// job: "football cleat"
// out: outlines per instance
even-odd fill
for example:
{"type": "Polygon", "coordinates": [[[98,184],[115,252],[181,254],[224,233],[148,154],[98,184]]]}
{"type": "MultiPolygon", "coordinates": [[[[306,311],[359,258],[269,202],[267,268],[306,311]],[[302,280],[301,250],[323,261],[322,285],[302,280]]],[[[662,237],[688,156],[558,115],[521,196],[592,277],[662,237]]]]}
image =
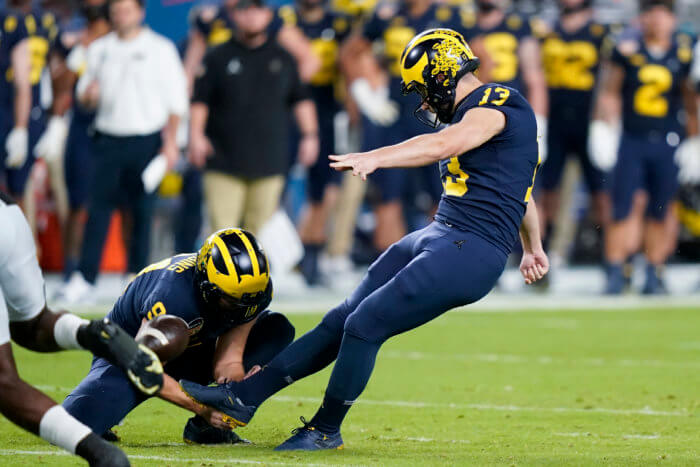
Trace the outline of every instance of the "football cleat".
{"type": "Polygon", "coordinates": [[[181,389],[193,400],[198,403],[214,408],[224,414],[223,421],[233,429],[240,427],[246,426],[255,414],[256,407],[245,405],[235,394],[232,389],[235,383],[229,383],[212,387],[204,386],[185,380],[180,380],[181,389]]]}
{"type": "Polygon", "coordinates": [[[183,436],[184,442],[188,444],[201,444],[205,445],[226,444],[251,444],[249,440],[244,439],[237,435],[234,431],[219,429],[211,426],[202,417],[196,416],[189,419],[184,429],[183,436]]]}
{"type": "Polygon", "coordinates": [[[642,291],[642,294],[647,295],[667,295],[668,291],[662,278],[662,273],[661,268],[658,268],[653,265],[647,265],[645,284],[642,291]]]}
{"type": "Polygon", "coordinates": [[[620,295],[624,292],[625,286],[625,279],[622,266],[618,265],[608,264],[606,267],[606,284],[604,294],[607,295],[620,295]]]}
{"type": "Polygon", "coordinates": [[[162,364],[156,354],[146,346],[137,344],[134,339],[130,336],[117,325],[106,318],[92,321],[79,329],[77,337],[80,345],[84,348],[92,352],[95,356],[103,358],[125,371],[132,383],[143,393],[150,396],[159,392],[163,385],[163,369],[162,364]]]}
{"type": "Polygon", "coordinates": [[[292,432],[293,436],[288,439],[273,450],[278,451],[284,451],[299,450],[306,451],[329,450],[334,449],[339,450],[344,449],[343,441],[339,431],[333,434],[324,433],[319,431],[302,417],[299,417],[304,426],[294,429],[292,432]]]}

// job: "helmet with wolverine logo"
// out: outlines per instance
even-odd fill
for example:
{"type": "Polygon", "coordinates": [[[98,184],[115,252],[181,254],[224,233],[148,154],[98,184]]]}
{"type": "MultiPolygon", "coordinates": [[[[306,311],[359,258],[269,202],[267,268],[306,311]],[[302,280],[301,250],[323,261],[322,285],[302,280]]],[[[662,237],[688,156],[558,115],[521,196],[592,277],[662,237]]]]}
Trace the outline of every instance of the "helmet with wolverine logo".
{"type": "Polygon", "coordinates": [[[251,321],[269,306],[273,293],[268,261],[264,252],[253,235],[242,229],[233,228],[217,231],[208,238],[197,254],[195,279],[196,285],[206,306],[203,317],[213,325],[226,329],[251,321]]]}

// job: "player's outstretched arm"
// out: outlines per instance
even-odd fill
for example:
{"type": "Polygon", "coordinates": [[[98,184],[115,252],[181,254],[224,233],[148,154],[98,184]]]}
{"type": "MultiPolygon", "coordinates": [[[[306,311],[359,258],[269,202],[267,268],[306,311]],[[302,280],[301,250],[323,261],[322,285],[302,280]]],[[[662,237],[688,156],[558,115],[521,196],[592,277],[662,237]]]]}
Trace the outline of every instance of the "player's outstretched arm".
{"type": "Polygon", "coordinates": [[[462,154],[483,144],[498,134],[504,129],[506,122],[504,114],[500,111],[489,108],[474,108],[465,113],[461,121],[435,133],[421,135],[392,146],[388,146],[364,153],[353,153],[340,156],[336,155],[328,156],[333,161],[330,166],[339,171],[352,170],[353,175],[361,176],[364,181],[367,176],[379,168],[418,167],[427,165],[462,154]]]}
{"type": "Polygon", "coordinates": [[[526,284],[531,284],[543,278],[547,273],[549,269],[549,260],[543,248],[540,233],[538,214],[534,199],[531,197],[527,205],[526,212],[521,224],[520,231],[520,236],[523,249],[523,256],[521,261],[520,270],[525,280],[526,284]]]}

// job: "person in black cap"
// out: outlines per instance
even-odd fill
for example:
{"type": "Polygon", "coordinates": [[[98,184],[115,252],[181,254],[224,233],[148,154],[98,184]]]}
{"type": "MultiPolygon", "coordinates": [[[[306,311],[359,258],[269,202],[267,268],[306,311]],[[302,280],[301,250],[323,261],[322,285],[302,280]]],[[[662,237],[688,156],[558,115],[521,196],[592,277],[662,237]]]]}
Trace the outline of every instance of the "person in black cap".
{"type": "Polygon", "coordinates": [[[306,86],[301,83],[294,58],[266,33],[273,14],[260,0],[241,0],[229,11],[236,30],[229,41],[211,50],[205,58],[196,80],[191,111],[190,160],[195,166],[205,167],[204,190],[212,228],[216,230],[232,225],[239,225],[256,234],[278,207],[288,164],[288,121],[292,112],[301,133],[298,154],[301,164],[308,166],[314,163],[319,152],[318,125],[315,107],[306,86]]]}

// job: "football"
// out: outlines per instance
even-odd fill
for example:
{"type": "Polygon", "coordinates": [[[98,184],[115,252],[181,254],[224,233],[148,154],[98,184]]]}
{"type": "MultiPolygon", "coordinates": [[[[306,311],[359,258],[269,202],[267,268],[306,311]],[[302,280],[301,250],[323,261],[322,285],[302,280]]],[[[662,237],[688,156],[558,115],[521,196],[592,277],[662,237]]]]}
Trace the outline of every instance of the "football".
{"type": "Polygon", "coordinates": [[[139,344],[143,344],[155,352],[163,363],[170,361],[182,354],[189,344],[189,335],[187,323],[181,318],[170,315],[161,315],[152,320],[146,322],[139,331],[135,339],[139,344]]]}

